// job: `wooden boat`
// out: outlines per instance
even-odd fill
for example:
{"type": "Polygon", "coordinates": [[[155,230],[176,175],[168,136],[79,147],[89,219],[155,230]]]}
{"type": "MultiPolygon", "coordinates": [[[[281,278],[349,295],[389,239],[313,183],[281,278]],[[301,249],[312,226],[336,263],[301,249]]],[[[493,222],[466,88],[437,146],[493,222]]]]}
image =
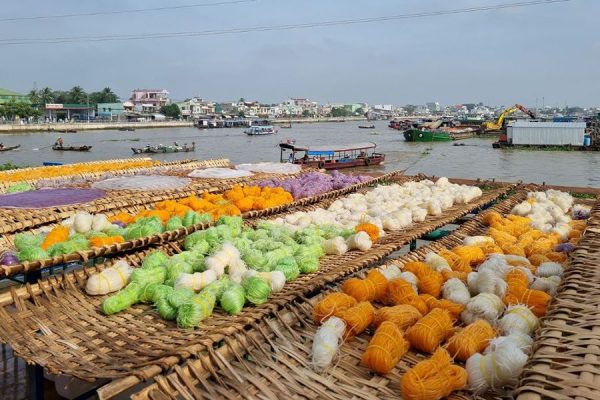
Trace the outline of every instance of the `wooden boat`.
{"type": "Polygon", "coordinates": [[[19,145],[3,147],[4,148],[0,148],[0,152],[4,152],[8,151],[15,150],[21,147],[20,143],[19,145]]]}
{"type": "Polygon", "coordinates": [[[268,125],[266,126],[253,126],[249,127],[243,132],[247,134],[247,135],[254,136],[258,136],[276,134],[277,130],[272,126],[268,125]]]}
{"type": "Polygon", "coordinates": [[[120,128],[117,130],[122,131],[135,131],[135,128],[130,127],[126,127],[124,128],[120,128]]]}
{"type": "Polygon", "coordinates": [[[279,144],[280,148],[280,162],[289,162],[309,167],[313,167],[330,170],[336,169],[377,165],[383,163],[385,159],[385,155],[381,153],[375,152],[376,144],[371,142],[344,145],[326,146],[302,146],[291,143],[283,142],[279,144]],[[290,152],[287,157],[283,154],[288,151],[290,152]]]}
{"type": "Polygon", "coordinates": [[[389,123],[388,127],[392,129],[399,130],[403,131],[412,127],[413,122],[412,122],[408,120],[402,121],[393,120],[389,123]]]}
{"type": "Polygon", "coordinates": [[[373,125],[359,125],[358,128],[361,129],[375,129],[375,125],[371,124],[373,125]]]}
{"type": "Polygon", "coordinates": [[[134,154],[150,153],[151,154],[169,153],[186,152],[195,152],[195,143],[192,143],[192,147],[182,146],[148,146],[144,148],[131,148],[134,154]]]}
{"type": "Polygon", "coordinates": [[[60,129],[58,130],[54,130],[54,132],[65,133],[77,133],[77,130],[73,129],[60,129]]]}
{"type": "Polygon", "coordinates": [[[288,129],[292,128],[292,124],[290,123],[288,124],[279,125],[279,127],[284,129],[288,129]]]}
{"type": "Polygon", "coordinates": [[[53,144],[52,149],[56,151],[73,151],[86,152],[91,150],[92,146],[86,146],[88,145],[80,146],[60,146],[54,145],[53,144]]]}

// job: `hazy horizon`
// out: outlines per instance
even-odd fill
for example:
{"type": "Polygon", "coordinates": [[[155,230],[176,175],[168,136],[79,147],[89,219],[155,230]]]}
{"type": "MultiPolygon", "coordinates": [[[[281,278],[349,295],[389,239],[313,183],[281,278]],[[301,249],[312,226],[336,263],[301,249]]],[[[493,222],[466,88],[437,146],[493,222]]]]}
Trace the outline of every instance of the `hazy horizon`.
{"type": "MultiPolygon", "coordinates": [[[[275,103],[291,97],[305,97],[324,103],[364,101],[371,104],[422,104],[435,100],[444,105],[477,102],[493,105],[521,103],[531,107],[552,106],[597,106],[600,87],[596,66],[600,56],[600,30],[595,21],[600,11],[600,2],[574,0],[561,3],[370,23],[301,29],[123,41],[87,41],[51,44],[44,43],[12,45],[0,44],[4,57],[0,70],[4,77],[0,87],[25,93],[35,86],[66,90],[78,84],[89,92],[110,86],[122,99],[128,98],[132,89],[144,87],[166,88],[175,100],[196,96],[217,101],[231,101],[242,97],[267,103],[275,103]]],[[[26,0],[4,4],[0,27],[0,40],[84,36],[146,34],[229,29],[375,17],[511,3],[507,0],[492,1],[458,0],[451,2],[429,0],[415,1],[376,0],[368,3],[354,0],[343,1],[290,0],[284,3],[271,0],[241,1],[230,4],[136,13],[49,19],[8,21],[9,18],[124,10],[167,6],[164,2],[108,1],[98,5],[69,0],[50,2],[26,0]]],[[[169,5],[194,5],[200,2],[182,0],[169,5]]]]}

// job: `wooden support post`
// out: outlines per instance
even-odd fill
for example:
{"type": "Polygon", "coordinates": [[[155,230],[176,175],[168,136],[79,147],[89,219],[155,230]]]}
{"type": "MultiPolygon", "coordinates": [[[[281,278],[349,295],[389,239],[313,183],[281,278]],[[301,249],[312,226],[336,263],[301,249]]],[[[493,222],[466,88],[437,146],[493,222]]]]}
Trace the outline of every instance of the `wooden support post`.
{"type": "Polygon", "coordinates": [[[415,239],[410,242],[410,251],[415,251],[417,248],[417,240],[415,239]]]}
{"type": "Polygon", "coordinates": [[[43,367],[36,364],[30,365],[28,364],[26,367],[26,375],[27,397],[28,400],[44,400],[44,374],[43,367]]]}

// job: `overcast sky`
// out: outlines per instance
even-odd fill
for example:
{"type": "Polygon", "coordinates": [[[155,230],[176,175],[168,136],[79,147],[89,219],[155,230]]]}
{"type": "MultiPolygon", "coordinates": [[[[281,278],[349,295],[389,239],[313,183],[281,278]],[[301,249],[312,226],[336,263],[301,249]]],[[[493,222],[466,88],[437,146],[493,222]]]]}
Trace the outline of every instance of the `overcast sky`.
{"type": "MultiPolygon", "coordinates": [[[[128,98],[132,89],[145,87],[166,88],[174,99],[196,96],[219,101],[235,100],[241,97],[268,102],[278,102],[289,97],[306,97],[322,102],[356,102],[404,104],[438,101],[444,105],[483,101],[487,104],[506,105],[519,102],[532,107],[545,105],[600,105],[600,0],[573,0],[569,2],[517,8],[363,24],[322,27],[307,29],[165,39],[1,46],[0,86],[25,93],[34,86],[67,89],[77,84],[90,91],[109,86],[122,98],[128,98]]],[[[298,0],[257,0],[243,3],[163,11],[42,20],[0,21],[0,40],[8,39],[137,34],[239,28],[373,17],[507,3],[518,0],[298,0]]],[[[90,1],[72,0],[22,0],[3,1],[0,18],[106,11],[214,2],[219,0],[147,0],[143,1],[121,0],[90,1]]]]}

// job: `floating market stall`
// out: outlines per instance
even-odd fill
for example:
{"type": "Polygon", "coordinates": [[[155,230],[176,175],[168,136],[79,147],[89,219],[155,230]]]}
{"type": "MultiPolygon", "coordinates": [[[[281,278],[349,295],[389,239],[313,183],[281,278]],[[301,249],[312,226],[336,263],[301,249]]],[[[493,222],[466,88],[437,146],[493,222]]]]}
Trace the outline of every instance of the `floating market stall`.
{"type": "MultiPolygon", "coordinates": [[[[485,206],[512,190],[513,186],[490,185],[482,181],[485,191],[469,201],[445,206],[441,212],[436,212],[399,230],[383,229],[384,236],[371,241],[372,223],[367,223],[355,233],[341,226],[330,228],[344,235],[350,235],[343,246],[334,236],[326,247],[331,254],[322,256],[315,266],[313,256],[301,257],[306,272],[277,290],[275,294],[267,299],[262,291],[256,294],[254,284],[246,288],[252,294],[249,299],[257,305],[247,306],[234,316],[228,315],[218,307],[196,330],[177,329],[175,323],[166,321],[147,305],[134,305],[112,315],[104,315],[99,307],[102,303],[104,311],[112,314],[112,306],[107,309],[106,300],[111,297],[87,295],[85,290],[92,277],[118,267],[113,260],[96,266],[55,276],[32,285],[0,295],[0,338],[10,344],[18,355],[27,361],[43,366],[50,373],[71,375],[84,379],[121,378],[98,393],[103,398],[107,398],[161,373],[191,357],[198,357],[205,351],[214,352],[223,339],[228,342],[242,336],[247,329],[281,311],[292,302],[321,289],[324,285],[379,261],[411,241],[485,206]],[[368,241],[372,244],[360,250],[342,251],[345,246],[357,246],[359,234],[361,243],[368,241]]],[[[126,255],[123,260],[136,271],[150,268],[148,257],[157,258],[151,254],[159,250],[172,259],[182,261],[186,248],[196,246],[182,240],[126,255]]],[[[269,246],[276,236],[287,241],[288,229],[267,221],[267,226],[256,224],[247,225],[240,231],[256,244],[239,250],[248,266],[254,262],[249,257],[261,256],[248,251],[254,247],[259,248],[256,235],[264,231],[271,232],[272,240],[263,241],[260,246],[269,246]]],[[[293,234],[299,247],[308,245],[309,232],[318,232],[318,236],[331,230],[307,228],[293,234]]],[[[215,253],[207,256],[206,265],[222,265],[224,259],[232,262],[231,255],[218,253],[227,247],[223,244],[223,249],[214,248],[215,253]]],[[[226,224],[196,232],[186,238],[188,242],[216,232],[226,224]]],[[[292,211],[308,211],[330,206],[337,200],[331,199],[328,205],[322,204],[307,206],[292,211]]],[[[167,305],[172,305],[172,299],[160,307],[162,316],[169,316],[167,305]]],[[[113,306],[119,303],[127,293],[108,303],[113,306]]],[[[273,280],[267,292],[278,287],[273,280]]],[[[186,319],[179,322],[182,327],[187,326],[186,319]]],[[[260,276],[249,278],[264,279],[260,276]]]]}
{"type": "MultiPolygon", "coordinates": [[[[593,354],[598,339],[597,322],[598,273],[591,265],[598,259],[597,245],[600,205],[596,202],[590,214],[585,235],[580,239],[584,223],[576,222],[569,232],[551,229],[536,242],[528,240],[536,229],[526,229],[518,217],[524,214],[526,191],[521,191],[461,226],[447,237],[375,268],[363,269],[346,281],[343,273],[331,279],[333,285],[290,303],[245,334],[237,336],[169,373],[154,378],[155,382],[132,395],[133,399],[241,397],[291,398],[439,399],[446,396],[453,399],[492,399],[503,398],[536,399],[598,398],[599,392],[593,354]],[[485,285],[482,279],[469,279],[468,287],[478,292],[449,288],[457,283],[452,278],[433,284],[432,276],[461,273],[472,267],[476,278],[487,276],[488,282],[503,281],[507,312],[496,309],[496,303],[480,300],[497,298],[502,285],[485,285]],[[516,252],[502,227],[521,233],[527,257],[496,255],[494,246],[502,246],[507,254],[516,252]],[[555,232],[563,243],[549,249],[543,260],[538,252],[546,245],[538,243],[552,237],[555,232]],[[394,302],[388,307],[381,307],[376,299],[380,296],[394,302]],[[453,320],[462,320],[461,329],[452,328],[453,320]],[[525,289],[518,284],[529,281],[534,289],[525,289]],[[388,292],[379,290],[381,279],[388,292]],[[483,258],[473,247],[477,247],[484,253],[483,258]]],[[[126,378],[98,390],[102,398],[108,398],[126,387],[126,378]]]]}

